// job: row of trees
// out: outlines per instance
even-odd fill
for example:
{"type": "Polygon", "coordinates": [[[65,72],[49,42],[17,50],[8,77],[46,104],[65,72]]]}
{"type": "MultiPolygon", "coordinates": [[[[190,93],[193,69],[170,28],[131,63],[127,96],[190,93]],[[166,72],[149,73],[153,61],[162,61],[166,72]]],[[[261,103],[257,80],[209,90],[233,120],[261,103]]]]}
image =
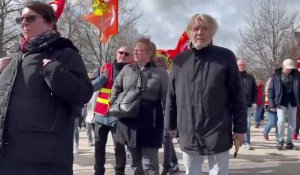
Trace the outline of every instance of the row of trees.
{"type": "Polygon", "coordinates": [[[238,56],[244,59],[248,62],[248,70],[259,80],[265,81],[274,73],[274,69],[280,67],[284,59],[291,58],[295,59],[296,64],[299,55],[300,47],[295,41],[295,32],[299,27],[299,15],[287,7],[284,1],[274,0],[257,0],[249,10],[244,17],[242,28],[240,29],[241,41],[239,45],[238,56]]]}
{"type": "Polygon", "coordinates": [[[12,22],[14,18],[17,14],[18,15],[20,8],[19,10],[18,4],[20,4],[21,3],[17,0],[1,0],[0,3],[0,58],[6,55],[7,49],[11,46],[13,41],[15,40],[18,35],[17,31],[16,33],[16,28],[15,23],[12,22]]]}
{"type": "MultiPolygon", "coordinates": [[[[125,2],[127,1],[119,1],[119,35],[112,38],[108,43],[104,44],[100,43],[99,31],[97,28],[83,20],[82,17],[93,11],[92,10],[92,0],[87,3],[86,1],[76,0],[69,0],[66,4],[64,11],[58,22],[58,29],[62,36],[71,39],[79,50],[85,62],[88,69],[91,70],[107,61],[114,60],[116,48],[122,45],[127,45],[132,46],[134,41],[140,36],[136,29],[136,23],[141,15],[136,13],[136,6],[128,6],[125,2]]],[[[6,55],[7,50],[16,42],[17,42],[19,33],[21,32],[19,26],[17,26],[14,19],[21,14],[22,0],[0,0],[0,58],[6,55]]],[[[50,2],[50,0],[40,0],[44,2],[50,2]]]]}
{"type": "MultiPolygon", "coordinates": [[[[256,0],[252,7],[249,7],[249,11],[245,13],[244,20],[240,31],[241,41],[239,45],[237,56],[244,59],[248,62],[248,70],[255,75],[258,80],[266,81],[271,76],[275,68],[279,67],[284,59],[289,58],[297,58],[299,55],[299,46],[295,47],[293,40],[295,39],[295,32],[299,26],[298,14],[287,8],[283,1],[273,0],[256,0]]],[[[92,69],[97,66],[114,58],[116,48],[124,44],[132,46],[134,41],[140,36],[136,29],[136,23],[141,15],[136,13],[136,7],[132,6],[128,7],[126,1],[119,1],[119,35],[112,38],[108,43],[104,45],[100,43],[99,32],[96,28],[82,19],[82,16],[87,14],[92,11],[92,0],[88,2],[79,0],[69,0],[61,17],[58,24],[58,28],[63,36],[71,39],[79,49],[88,68],[92,69]]],[[[5,56],[7,51],[17,39],[17,37],[20,31],[19,26],[15,25],[14,19],[19,16],[22,0],[0,0],[0,57],[5,56]]],[[[42,0],[48,3],[49,0],[42,0]]]]}

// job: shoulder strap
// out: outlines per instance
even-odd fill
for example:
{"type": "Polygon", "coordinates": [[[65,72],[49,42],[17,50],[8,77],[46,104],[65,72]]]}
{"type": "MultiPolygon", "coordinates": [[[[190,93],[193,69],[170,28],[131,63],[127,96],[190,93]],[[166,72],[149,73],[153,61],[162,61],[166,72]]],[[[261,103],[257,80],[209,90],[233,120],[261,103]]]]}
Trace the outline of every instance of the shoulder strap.
{"type": "Polygon", "coordinates": [[[140,69],[137,64],[130,64],[129,67],[131,67],[138,75],[138,79],[136,88],[142,90],[140,91],[144,91],[145,89],[145,85],[143,76],[141,71],[140,70],[140,69]]]}

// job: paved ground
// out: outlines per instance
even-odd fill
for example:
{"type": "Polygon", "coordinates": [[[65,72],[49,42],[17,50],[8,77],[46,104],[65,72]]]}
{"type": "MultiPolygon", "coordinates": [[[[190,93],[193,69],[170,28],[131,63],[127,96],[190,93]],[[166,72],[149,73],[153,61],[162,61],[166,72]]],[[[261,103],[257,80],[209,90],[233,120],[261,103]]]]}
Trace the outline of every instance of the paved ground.
{"type": "MultiPolygon", "coordinates": [[[[270,137],[271,141],[265,141],[262,136],[262,129],[252,127],[251,133],[251,137],[252,143],[254,150],[245,150],[242,146],[236,159],[233,159],[233,153],[234,149],[230,150],[231,155],[230,164],[230,174],[243,175],[249,175],[247,174],[256,175],[300,175],[300,150],[287,150],[279,151],[276,149],[276,145],[274,133],[274,129],[271,130],[270,137]]],[[[94,160],[93,153],[94,147],[88,147],[86,135],[83,129],[80,133],[80,150],[79,155],[75,155],[74,166],[74,175],[93,175],[93,166],[94,160]]],[[[113,175],[114,173],[113,169],[114,163],[113,144],[110,136],[107,147],[107,154],[106,175],[113,175]]],[[[175,144],[177,155],[179,159],[180,169],[181,171],[177,174],[184,174],[184,168],[182,162],[182,155],[180,149],[178,148],[178,144],[175,144]]],[[[160,171],[162,168],[163,151],[161,148],[159,153],[160,165],[160,171]]],[[[205,161],[203,168],[204,171],[207,172],[207,162],[205,161]]],[[[295,145],[300,148],[300,141],[295,141],[295,145]]],[[[209,173],[205,173],[206,175],[209,173]]]]}

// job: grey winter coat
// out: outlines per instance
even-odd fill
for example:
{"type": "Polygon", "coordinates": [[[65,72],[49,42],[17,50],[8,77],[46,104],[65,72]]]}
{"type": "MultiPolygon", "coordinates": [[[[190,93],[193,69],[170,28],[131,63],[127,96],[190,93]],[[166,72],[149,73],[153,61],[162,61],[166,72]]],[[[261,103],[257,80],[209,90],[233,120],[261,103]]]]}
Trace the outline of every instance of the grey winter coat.
{"type": "MultiPolygon", "coordinates": [[[[147,147],[158,148],[162,146],[162,141],[164,124],[163,107],[165,100],[167,89],[168,75],[166,71],[160,67],[155,66],[155,63],[149,62],[142,71],[143,81],[145,84],[145,91],[142,96],[142,100],[140,110],[138,117],[133,119],[129,118],[119,119],[119,122],[117,126],[117,132],[116,136],[118,142],[125,144],[131,147],[147,147]]],[[[113,102],[121,92],[131,89],[136,87],[138,79],[138,75],[136,71],[131,66],[137,66],[136,62],[134,65],[126,65],[122,70],[116,79],[113,86],[112,90],[111,101],[113,102]]]]}

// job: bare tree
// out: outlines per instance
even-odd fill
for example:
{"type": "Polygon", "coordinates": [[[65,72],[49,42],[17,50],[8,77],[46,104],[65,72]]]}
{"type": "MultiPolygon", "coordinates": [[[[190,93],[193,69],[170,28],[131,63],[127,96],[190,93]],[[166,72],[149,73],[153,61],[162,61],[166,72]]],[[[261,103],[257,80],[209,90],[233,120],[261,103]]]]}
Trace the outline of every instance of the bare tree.
{"type": "Polygon", "coordinates": [[[17,27],[13,19],[15,18],[20,9],[19,5],[18,7],[19,1],[13,0],[1,0],[0,3],[0,57],[2,57],[6,55],[6,52],[8,49],[12,44],[13,40],[17,38],[18,33],[16,29],[17,27]]]}
{"type": "Polygon", "coordinates": [[[252,74],[253,73],[256,78],[262,80],[267,80],[271,76],[274,71],[274,69],[281,65],[281,64],[284,59],[294,57],[291,53],[290,43],[292,42],[294,36],[294,32],[296,21],[298,17],[297,13],[289,11],[283,2],[276,0],[257,0],[253,7],[251,7],[249,11],[245,17],[244,16],[243,26],[240,31],[242,39],[240,45],[238,54],[244,59],[248,62],[248,67],[252,74]]]}
{"type": "MultiPolygon", "coordinates": [[[[112,60],[115,59],[116,48],[122,45],[134,46],[133,44],[139,35],[135,27],[137,19],[142,15],[135,14],[135,6],[129,8],[127,3],[119,0],[119,34],[111,38],[108,43],[104,44],[100,43],[100,32],[96,27],[83,20],[82,17],[92,11],[92,1],[71,0],[73,1],[67,1],[64,11],[58,22],[58,29],[62,36],[71,39],[79,50],[86,64],[88,69],[92,69],[112,60]]],[[[25,2],[22,0],[0,0],[0,56],[6,55],[6,50],[10,47],[17,37],[20,31],[19,26],[16,25],[14,20],[19,14],[22,7],[20,6],[25,2]]],[[[50,2],[50,0],[39,0],[45,2],[50,2]]]]}
{"type": "Polygon", "coordinates": [[[141,16],[134,13],[134,7],[127,7],[126,3],[119,2],[119,33],[117,36],[113,36],[105,45],[100,42],[100,31],[94,26],[87,22],[82,19],[82,17],[92,11],[92,2],[87,3],[86,1],[75,1],[69,1],[64,10],[64,12],[59,21],[58,28],[62,35],[72,40],[80,51],[88,69],[92,69],[112,60],[115,59],[115,53],[117,48],[121,45],[127,45],[132,46],[132,43],[136,40],[135,36],[139,33],[135,31],[135,21],[141,16]]]}

